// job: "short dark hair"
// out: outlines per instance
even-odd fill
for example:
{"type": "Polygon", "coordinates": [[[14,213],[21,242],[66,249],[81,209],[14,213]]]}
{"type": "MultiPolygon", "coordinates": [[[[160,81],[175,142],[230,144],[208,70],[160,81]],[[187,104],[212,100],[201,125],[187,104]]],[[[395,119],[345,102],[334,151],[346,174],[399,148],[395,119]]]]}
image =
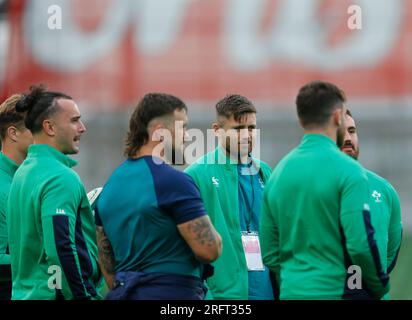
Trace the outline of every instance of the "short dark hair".
{"type": "Polygon", "coordinates": [[[125,156],[132,157],[144,145],[149,141],[148,125],[152,119],[167,115],[172,115],[175,110],[183,110],[187,111],[187,107],[183,101],[175,96],[163,93],[148,93],[140,100],[132,115],[131,116],[129,124],[129,130],[127,134],[125,151],[124,152],[125,156]]]}
{"type": "Polygon", "coordinates": [[[316,126],[316,127],[325,125],[336,108],[340,108],[340,105],[346,101],[345,93],[335,85],[331,83],[319,81],[314,81],[307,84],[301,88],[296,99],[297,113],[303,127],[316,126]]]}
{"type": "Polygon", "coordinates": [[[6,136],[7,129],[11,126],[15,126],[20,129],[24,129],[24,122],[25,114],[16,111],[16,105],[24,95],[20,94],[14,94],[5,100],[0,106],[0,138],[3,140],[6,136]]]}
{"type": "Polygon", "coordinates": [[[216,104],[216,108],[217,116],[221,116],[229,118],[233,115],[234,121],[239,121],[245,114],[250,113],[258,113],[255,107],[251,101],[245,97],[237,94],[231,94],[226,96],[222,99],[216,104]]]}
{"type": "Polygon", "coordinates": [[[23,95],[23,97],[16,105],[16,110],[19,112],[27,112],[25,119],[25,124],[26,128],[30,130],[33,134],[37,133],[41,131],[43,127],[43,121],[49,118],[50,116],[58,111],[58,106],[57,99],[65,99],[72,100],[72,98],[64,93],[47,91],[47,87],[42,84],[38,85],[34,85],[30,87],[30,92],[23,95]]]}
{"type": "Polygon", "coordinates": [[[346,115],[351,116],[349,117],[353,118],[352,114],[348,108],[346,111],[346,115]]]}

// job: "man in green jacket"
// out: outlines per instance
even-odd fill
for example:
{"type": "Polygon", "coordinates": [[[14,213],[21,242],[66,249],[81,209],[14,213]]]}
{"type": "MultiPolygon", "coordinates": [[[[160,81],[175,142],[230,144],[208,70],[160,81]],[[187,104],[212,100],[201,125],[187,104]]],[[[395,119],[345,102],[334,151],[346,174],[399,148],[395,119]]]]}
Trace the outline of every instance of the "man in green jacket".
{"type": "Polygon", "coordinates": [[[219,138],[219,146],[213,151],[203,156],[185,170],[192,177],[199,189],[207,211],[215,227],[222,238],[222,256],[213,263],[214,268],[214,275],[207,280],[209,291],[207,299],[274,299],[269,270],[262,264],[258,239],[261,202],[264,186],[271,173],[270,167],[265,163],[251,157],[256,127],[256,108],[248,99],[239,95],[228,95],[216,104],[217,120],[212,126],[219,138]]]}
{"type": "Polygon", "coordinates": [[[313,81],[301,88],[296,101],[299,120],[305,132],[301,144],[282,159],[273,172],[267,185],[264,194],[260,233],[263,261],[276,276],[276,282],[280,292],[280,299],[324,299],[363,298],[362,293],[366,291],[370,297],[379,299],[389,291],[389,278],[382,265],[371,217],[375,214],[370,211],[369,185],[366,173],[359,163],[342,153],[337,146],[337,142],[342,144],[346,107],[344,93],[332,83],[313,81]]]}
{"type": "Polygon", "coordinates": [[[29,148],[27,157],[16,172],[11,187],[7,207],[8,231],[13,283],[12,292],[12,300],[31,299],[39,300],[48,299],[96,299],[100,298],[97,286],[101,278],[98,266],[98,258],[94,220],[84,187],[78,175],[71,168],[77,163],[66,155],[79,153],[80,138],[86,129],[80,119],[81,115],[75,102],[68,96],[62,93],[46,91],[43,86],[34,86],[29,93],[16,104],[16,111],[26,112],[25,125],[33,134],[34,142],[29,148]]]}
{"type": "MultiPolygon", "coordinates": [[[[370,170],[365,169],[366,171],[370,186],[369,191],[371,212],[373,212],[372,223],[376,232],[376,239],[378,244],[382,267],[389,275],[395,267],[401,244],[402,234],[402,221],[399,197],[393,186],[386,180],[370,170]]],[[[351,112],[347,109],[345,119],[345,133],[343,143],[340,147],[342,151],[354,159],[358,161],[359,153],[359,142],[358,138],[357,127],[351,112]]],[[[383,298],[388,299],[390,295],[387,295],[383,298]]]]}
{"type": "Polygon", "coordinates": [[[0,107],[0,134],[1,142],[0,165],[0,300],[10,300],[12,284],[11,279],[11,273],[10,256],[8,252],[8,240],[6,218],[6,205],[10,187],[14,174],[18,167],[23,161],[27,154],[27,150],[33,139],[31,133],[24,125],[24,113],[16,112],[15,108],[16,104],[23,96],[19,94],[14,94],[2,103],[0,107]]]}

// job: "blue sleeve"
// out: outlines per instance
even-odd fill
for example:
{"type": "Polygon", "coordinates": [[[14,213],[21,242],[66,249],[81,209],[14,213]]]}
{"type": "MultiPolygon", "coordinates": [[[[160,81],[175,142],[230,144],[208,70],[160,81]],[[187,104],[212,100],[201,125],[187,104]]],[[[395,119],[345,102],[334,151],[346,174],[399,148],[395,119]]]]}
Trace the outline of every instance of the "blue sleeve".
{"type": "Polygon", "coordinates": [[[191,177],[184,173],[176,170],[166,164],[158,166],[152,163],[149,163],[153,178],[158,204],[159,208],[170,214],[177,224],[181,224],[186,222],[206,215],[206,211],[198,190],[191,177]]]}

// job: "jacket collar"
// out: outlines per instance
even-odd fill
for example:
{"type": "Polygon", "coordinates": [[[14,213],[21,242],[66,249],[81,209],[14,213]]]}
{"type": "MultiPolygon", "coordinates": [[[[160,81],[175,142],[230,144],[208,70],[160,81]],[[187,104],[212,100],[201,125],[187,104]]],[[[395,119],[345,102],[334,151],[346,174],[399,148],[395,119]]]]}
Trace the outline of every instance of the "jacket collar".
{"type": "Polygon", "coordinates": [[[338,148],[337,143],[327,136],[322,134],[316,134],[310,133],[312,134],[306,134],[302,137],[301,144],[319,144],[328,145],[334,148],[338,148]]]}
{"type": "MultiPolygon", "coordinates": [[[[227,170],[237,174],[238,170],[238,164],[237,160],[232,158],[228,156],[221,146],[219,146],[215,149],[214,154],[214,164],[217,164],[223,166],[225,170],[227,170]]],[[[263,174],[262,171],[257,164],[257,160],[251,157],[252,163],[254,167],[259,169],[259,174],[262,178],[263,174]]]]}
{"type": "Polygon", "coordinates": [[[0,153],[0,170],[4,171],[5,172],[10,176],[13,177],[15,173],[19,166],[16,163],[6,156],[1,152],[0,153]]]}
{"type": "Polygon", "coordinates": [[[77,161],[74,160],[69,157],[56,149],[46,144],[33,144],[29,146],[28,153],[28,157],[35,158],[52,158],[60,162],[64,165],[70,168],[75,167],[73,166],[77,165],[77,161]]]}

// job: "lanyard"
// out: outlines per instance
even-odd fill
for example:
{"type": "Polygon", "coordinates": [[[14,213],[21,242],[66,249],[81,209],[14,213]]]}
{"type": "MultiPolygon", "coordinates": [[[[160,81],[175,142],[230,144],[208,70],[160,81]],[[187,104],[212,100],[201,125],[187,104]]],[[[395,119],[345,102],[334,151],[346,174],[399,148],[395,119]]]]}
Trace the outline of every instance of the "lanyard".
{"type": "Polygon", "coordinates": [[[245,217],[246,221],[246,229],[249,234],[251,232],[250,228],[252,220],[253,215],[253,211],[255,203],[255,189],[253,179],[253,175],[252,175],[249,167],[248,167],[241,168],[241,172],[244,168],[245,169],[249,170],[248,175],[250,177],[249,181],[251,185],[252,191],[252,202],[250,205],[249,199],[247,193],[244,189],[242,183],[240,183],[241,192],[242,192],[244,200],[245,200],[245,205],[247,212],[247,216],[245,217]]]}

